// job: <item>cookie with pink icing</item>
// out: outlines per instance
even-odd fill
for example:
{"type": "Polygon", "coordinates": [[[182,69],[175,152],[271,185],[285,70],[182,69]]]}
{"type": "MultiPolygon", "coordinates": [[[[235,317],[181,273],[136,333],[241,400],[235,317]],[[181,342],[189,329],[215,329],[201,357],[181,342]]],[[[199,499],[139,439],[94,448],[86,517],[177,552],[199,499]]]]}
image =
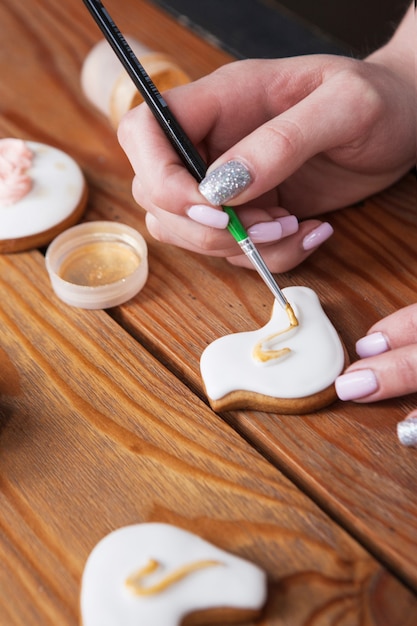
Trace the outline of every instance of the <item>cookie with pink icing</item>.
{"type": "Polygon", "coordinates": [[[252,331],[233,334],[217,339],[204,350],[200,362],[201,374],[209,401],[214,410],[249,409],[292,414],[305,413],[317,410],[336,400],[334,382],[345,366],[347,359],[343,344],[337,332],[325,313],[315,292],[307,287],[290,287],[283,290],[295,315],[295,321],[275,300],[270,321],[262,328],[252,331]]]}
{"type": "Polygon", "coordinates": [[[80,604],[82,626],[179,626],[185,624],[235,623],[250,620],[258,616],[266,600],[266,576],[263,570],[248,561],[233,555],[189,532],[168,524],[158,523],[146,523],[124,527],[114,531],[99,542],[88,557],[82,577],[80,604]]]}
{"type": "Polygon", "coordinates": [[[35,142],[27,142],[13,138],[0,139],[0,253],[15,252],[46,245],[60,232],[78,221],[84,210],[87,198],[85,179],[77,163],[67,154],[53,147],[35,142]]]}

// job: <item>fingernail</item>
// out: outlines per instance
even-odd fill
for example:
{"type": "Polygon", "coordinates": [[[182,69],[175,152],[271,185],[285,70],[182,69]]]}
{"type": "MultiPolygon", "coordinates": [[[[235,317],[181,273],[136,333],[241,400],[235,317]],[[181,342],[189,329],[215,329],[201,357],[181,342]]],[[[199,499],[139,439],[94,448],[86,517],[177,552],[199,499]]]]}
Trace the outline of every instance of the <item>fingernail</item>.
{"type": "Polygon", "coordinates": [[[352,400],[364,398],[378,390],[378,383],[375,375],[373,371],[368,369],[363,369],[347,373],[338,377],[335,382],[335,386],[338,397],[342,400],[352,400]]]}
{"type": "Polygon", "coordinates": [[[215,209],[206,205],[192,205],[186,212],[189,217],[194,221],[204,225],[219,229],[223,229],[227,227],[229,219],[229,217],[227,213],[219,209],[215,209]]]}
{"type": "Polygon", "coordinates": [[[275,241],[281,239],[283,230],[281,224],[278,222],[273,221],[271,222],[264,222],[256,224],[248,228],[247,232],[250,237],[254,243],[265,243],[275,241]]]}
{"type": "Polygon", "coordinates": [[[302,244],[303,249],[306,251],[316,248],[329,238],[334,232],[332,227],[329,223],[325,222],[319,226],[304,237],[302,244]]]}
{"type": "Polygon", "coordinates": [[[279,218],[275,220],[280,223],[282,228],[282,237],[286,237],[295,233],[298,232],[299,227],[299,223],[297,217],[293,215],[290,215],[279,218]]]}
{"type": "Polygon", "coordinates": [[[289,215],[274,220],[270,222],[262,222],[249,227],[247,231],[249,235],[254,243],[266,243],[280,240],[281,238],[297,233],[299,225],[298,220],[295,216],[289,215]]]}
{"type": "Polygon", "coordinates": [[[368,335],[360,339],[356,343],[356,351],[358,355],[362,358],[364,358],[380,354],[389,350],[388,342],[384,334],[380,332],[376,332],[368,335]]]}
{"type": "Polygon", "coordinates": [[[397,424],[397,433],[399,440],[403,445],[408,446],[417,446],[417,417],[409,417],[402,421],[397,424]]]}
{"type": "Polygon", "coordinates": [[[247,188],[252,181],[251,175],[249,171],[243,164],[238,161],[229,161],[220,166],[209,173],[199,186],[199,191],[207,200],[211,205],[220,206],[240,194],[243,190],[247,188]]]}

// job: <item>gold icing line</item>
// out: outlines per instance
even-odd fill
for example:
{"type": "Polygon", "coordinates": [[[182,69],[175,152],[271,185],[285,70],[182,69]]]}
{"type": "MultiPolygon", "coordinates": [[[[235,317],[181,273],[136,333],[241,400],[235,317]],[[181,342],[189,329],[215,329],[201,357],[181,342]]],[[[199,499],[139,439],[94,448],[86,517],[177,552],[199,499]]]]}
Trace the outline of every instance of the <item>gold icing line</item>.
{"type": "Polygon", "coordinates": [[[299,324],[298,320],[290,304],[288,303],[285,308],[289,321],[289,326],[283,330],[268,336],[267,338],[261,340],[254,346],[253,353],[253,357],[260,362],[266,362],[270,360],[281,358],[292,351],[290,348],[286,347],[276,350],[265,350],[263,347],[264,344],[289,331],[293,328],[298,326],[299,324]]]}
{"type": "Polygon", "coordinates": [[[290,328],[298,326],[299,324],[298,320],[290,304],[288,302],[285,308],[285,309],[290,322],[290,328]]]}
{"type": "Polygon", "coordinates": [[[156,560],[151,559],[145,566],[127,578],[125,584],[135,595],[145,596],[146,595],[154,595],[159,593],[186,577],[195,571],[213,566],[222,565],[221,562],[213,560],[204,560],[184,565],[175,570],[157,583],[148,587],[143,587],[142,582],[143,578],[157,570],[160,565],[156,560]]]}

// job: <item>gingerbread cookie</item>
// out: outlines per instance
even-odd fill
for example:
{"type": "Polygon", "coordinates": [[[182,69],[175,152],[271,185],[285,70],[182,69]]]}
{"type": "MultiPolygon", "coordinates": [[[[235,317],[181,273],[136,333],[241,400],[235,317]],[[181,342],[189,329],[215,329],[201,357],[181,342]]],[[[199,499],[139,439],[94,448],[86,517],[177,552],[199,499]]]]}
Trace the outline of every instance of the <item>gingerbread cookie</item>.
{"type": "Polygon", "coordinates": [[[200,363],[201,373],[208,398],[213,409],[217,411],[233,409],[250,409],[292,414],[311,412],[327,405],[337,398],[333,382],[345,366],[347,359],[343,344],[337,332],[324,312],[315,292],[305,287],[288,287],[284,292],[295,314],[296,320],[291,320],[285,310],[275,301],[270,321],[262,329],[225,336],[211,343],[203,352],[200,363]]]}
{"type": "Polygon", "coordinates": [[[89,556],[83,573],[80,602],[82,626],[173,626],[216,623],[223,624],[247,621],[258,616],[266,598],[266,577],[264,572],[253,564],[216,547],[210,543],[191,533],[171,525],[160,523],[146,523],[124,527],[112,532],[99,542],[89,556]]]}
{"type": "Polygon", "coordinates": [[[84,177],[77,163],[67,154],[53,147],[40,143],[10,138],[0,140],[0,253],[16,252],[46,245],[59,233],[79,220],[84,210],[87,198],[87,191],[84,177]]]}

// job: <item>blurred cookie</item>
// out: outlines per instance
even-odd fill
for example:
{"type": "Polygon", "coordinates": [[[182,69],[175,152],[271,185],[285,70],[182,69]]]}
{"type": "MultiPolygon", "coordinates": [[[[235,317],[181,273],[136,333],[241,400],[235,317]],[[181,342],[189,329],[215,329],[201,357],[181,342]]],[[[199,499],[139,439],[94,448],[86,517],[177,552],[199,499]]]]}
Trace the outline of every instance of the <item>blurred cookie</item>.
{"type": "Polygon", "coordinates": [[[80,605],[82,626],[137,626],[141,624],[148,626],[178,626],[182,625],[244,622],[258,617],[266,599],[266,575],[260,568],[219,548],[191,533],[171,525],[160,523],[147,523],[123,527],[109,534],[96,545],[87,560],[82,578],[80,605]]]}
{"type": "Polygon", "coordinates": [[[59,233],[79,221],[85,209],[87,198],[87,188],[83,174],[77,163],[65,152],[45,144],[11,138],[0,139],[0,253],[17,252],[46,245],[59,233]]]}

